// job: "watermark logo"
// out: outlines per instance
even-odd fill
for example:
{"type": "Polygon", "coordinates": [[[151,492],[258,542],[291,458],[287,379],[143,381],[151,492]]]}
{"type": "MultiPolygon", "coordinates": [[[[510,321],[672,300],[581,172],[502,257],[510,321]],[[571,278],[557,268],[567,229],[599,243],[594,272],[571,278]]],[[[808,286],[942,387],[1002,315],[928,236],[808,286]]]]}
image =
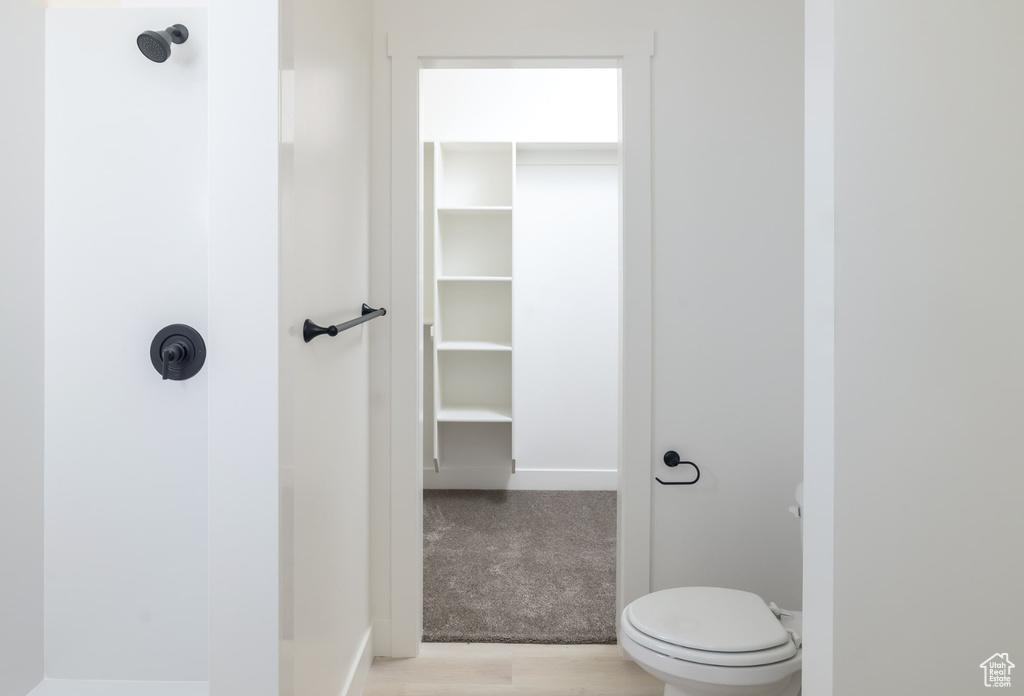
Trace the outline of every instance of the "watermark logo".
{"type": "Polygon", "coordinates": [[[996,653],[980,664],[983,671],[984,677],[984,685],[987,687],[1011,687],[1011,672],[1015,665],[1009,660],[1008,653],[996,653]]]}

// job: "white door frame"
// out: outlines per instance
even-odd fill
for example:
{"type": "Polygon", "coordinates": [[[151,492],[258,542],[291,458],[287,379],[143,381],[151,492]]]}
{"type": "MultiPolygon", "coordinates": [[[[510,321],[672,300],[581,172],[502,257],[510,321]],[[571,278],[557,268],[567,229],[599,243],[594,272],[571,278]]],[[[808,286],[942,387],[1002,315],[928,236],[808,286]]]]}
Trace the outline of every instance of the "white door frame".
{"type": "Polygon", "coordinates": [[[390,433],[390,656],[416,657],[422,637],[422,442],[423,438],[422,357],[422,238],[420,227],[422,152],[419,129],[419,70],[425,59],[615,59],[620,69],[621,194],[620,217],[620,367],[617,553],[617,608],[650,591],[652,440],[652,225],[651,60],[654,50],[654,31],[595,32],[540,29],[527,32],[388,33],[388,54],[391,60],[390,182],[391,272],[390,433]]]}

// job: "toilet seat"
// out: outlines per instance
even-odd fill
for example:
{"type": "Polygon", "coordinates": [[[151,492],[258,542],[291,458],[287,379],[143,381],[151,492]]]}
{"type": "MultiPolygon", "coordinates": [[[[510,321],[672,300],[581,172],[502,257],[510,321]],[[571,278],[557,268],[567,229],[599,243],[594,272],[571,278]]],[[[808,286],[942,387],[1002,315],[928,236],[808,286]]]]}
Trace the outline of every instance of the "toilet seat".
{"type": "Polygon", "coordinates": [[[793,639],[762,599],[751,593],[724,588],[682,587],[653,593],[631,603],[623,613],[622,631],[638,644],[665,656],[700,664],[727,667],[750,667],[778,663],[794,657],[798,651],[793,639]]]}

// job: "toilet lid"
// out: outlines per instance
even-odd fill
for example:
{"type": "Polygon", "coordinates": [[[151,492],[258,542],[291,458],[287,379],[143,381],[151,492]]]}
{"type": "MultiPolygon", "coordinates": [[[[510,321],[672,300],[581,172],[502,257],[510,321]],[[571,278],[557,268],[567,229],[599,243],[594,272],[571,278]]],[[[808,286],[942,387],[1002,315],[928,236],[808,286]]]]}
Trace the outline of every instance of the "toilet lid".
{"type": "Polygon", "coordinates": [[[751,593],[732,589],[704,587],[685,587],[665,590],[646,595],[630,604],[626,611],[626,617],[630,624],[642,633],[664,643],[694,650],[733,653],[761,651],[791,643],[789,635],[780,622],[760,597],[751,593]]]}

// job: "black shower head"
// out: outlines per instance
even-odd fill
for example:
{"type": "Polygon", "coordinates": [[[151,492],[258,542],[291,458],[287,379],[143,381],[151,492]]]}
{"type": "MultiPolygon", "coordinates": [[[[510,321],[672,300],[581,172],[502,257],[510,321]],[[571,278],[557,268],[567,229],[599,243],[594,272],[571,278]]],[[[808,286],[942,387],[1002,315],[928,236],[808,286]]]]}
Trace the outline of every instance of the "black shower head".
{"type": "Polygon", "coordinates": [[[138,36],[137,44],[142,53],[149,59],[158,63],[165,62],[171,55],[171,44],[182,44],[188,39],[189,33],[186,27],[179,23],[162,31],[146,31],[138,36]]]}

